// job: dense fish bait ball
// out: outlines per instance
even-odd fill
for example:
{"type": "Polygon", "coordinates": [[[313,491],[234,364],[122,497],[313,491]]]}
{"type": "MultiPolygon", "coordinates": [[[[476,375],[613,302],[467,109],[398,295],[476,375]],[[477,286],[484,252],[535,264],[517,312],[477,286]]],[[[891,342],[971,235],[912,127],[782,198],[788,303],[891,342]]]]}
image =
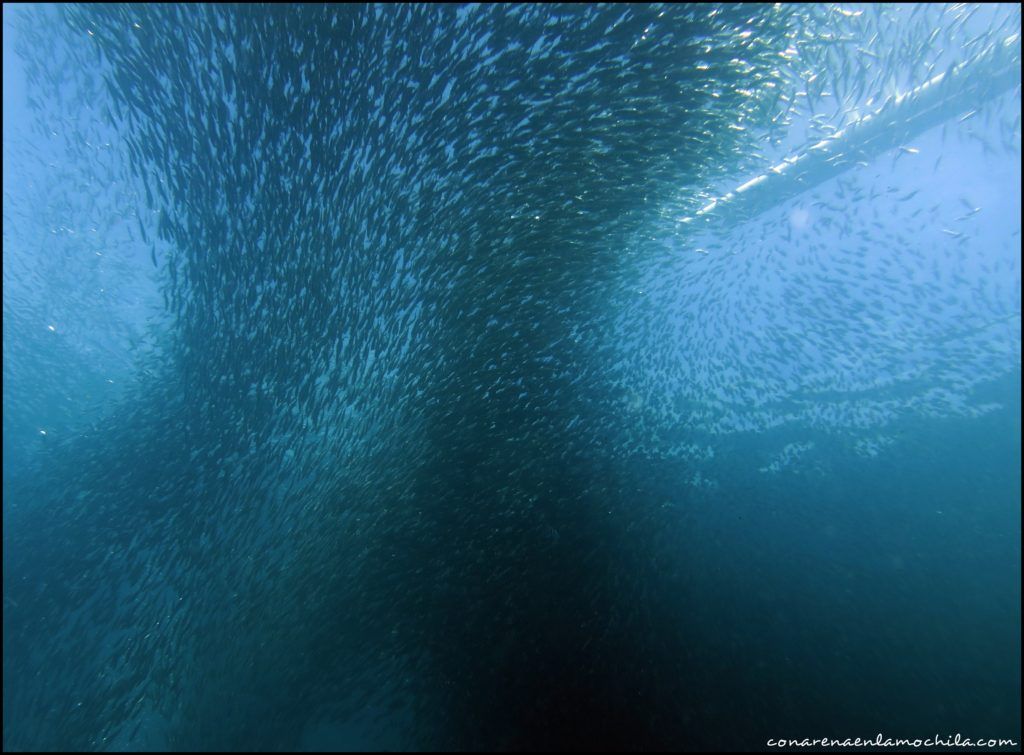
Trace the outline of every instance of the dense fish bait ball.
{"type": "MultiPolygon", "coordinates": [[[[1019,366],[1020,265],[1009,245],[973,266],[987,208],[932,206],[913,196],[920,177],[889,178],[879,167],[934,159],[909,145],[746,223],[714,231],[681,224],[738,176],[754,175],[806,140],[832,134],[865,110],[1021,26],[1017,8],[978,35],[969,6],[699,5],[609,6],[235,6],[79,5],[36,10],[21,30],[34,107],[70,158],[53,180],[52,209],[11,219],[22,243],[121,260],[141,238],[160,277],[164,310],[122,371],[143,365],[112,402],[61,420],[93,427],[44,451],[45,483],[10,483],[32,523],[5,545],[5,572],[37,576],[5,587],[5,748],[292,749],[319,725],[358,719],[384,748],[653,748],[732,741],[714,731],[730,717],[703,699],[716,675],[700,665],[678,628],[693,607],[672,599],[687,576],[665,509],[643,492],[680,475],[694,491],[713,488],[731,438],[799,426],[771,455],[747,463],[768,476],[807,462],[828,438],[869,457],[894,443],[887,428],[900,417],[984,414],[973,388],[1019,366]],[[884,198],[902,232],[844,209],[864,197],[884,198]],[[109,121],[117,140],[106,143],[76,111],[109,121]],[[950,301],[932,296],[952,275],[963,281],[950,301]],[[54,239],[33,238],[34,227],[61,222],[54,239]],[[97,236],[67,232],[107,222],[97,236]],[[106,188],[71,192],[80,178],[106,188]]],[[[945,138],[972,140],[985,160],[1020,152],[1019,91],[978,112],[945,138]],[[986,118],[1001,123],[1001,145],[968,130],[986,118]]],[[[81,308],[103,275],[133,286],[137,269],[126,262],[82,281],[81,308]]],[[[766,697],[754,686],[726,691],[739,706],[766,697]]],[[[42,261],[23,276],[60,276],[60,264],[42,261]]],[[[31,377],[5,368],[5,384],[29,386],[31,377]]]]}

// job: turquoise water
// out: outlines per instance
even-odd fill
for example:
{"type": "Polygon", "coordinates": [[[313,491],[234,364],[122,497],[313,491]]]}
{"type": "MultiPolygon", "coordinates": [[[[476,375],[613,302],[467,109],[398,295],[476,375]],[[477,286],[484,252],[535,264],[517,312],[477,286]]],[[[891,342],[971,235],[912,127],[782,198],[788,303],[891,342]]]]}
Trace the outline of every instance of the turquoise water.
{"type": "Polygon", "coordinates": [[[4,749],[776,750],[775,739],[941,738],[1020,740],[1020,10],[1014,5],[682,6],[4,6],[4,749]],[[838,155],[805,190],[768,179],[757,213],[714,201],[824,140],[838,155]],[[950,94],[952,115],[921,127],[899,96],[972,60],[950,94]],[[981,61],[998,44],[1017,62],[1017,85],[998,85],[981,61]],[[898,114],[871,148],[853,145],[858,121],[875,112],[898,114]]]}

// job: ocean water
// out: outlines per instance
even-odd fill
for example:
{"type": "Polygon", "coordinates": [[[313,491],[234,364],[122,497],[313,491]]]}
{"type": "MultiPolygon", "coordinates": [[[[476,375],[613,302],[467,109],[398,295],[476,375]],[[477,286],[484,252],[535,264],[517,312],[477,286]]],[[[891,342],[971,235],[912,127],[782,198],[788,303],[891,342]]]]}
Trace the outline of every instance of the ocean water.
{"type": "Polygon", "coordinates": [[[1020,6],[1007,4],[807,5],[282,5],[3,6],[3,742],[5,750],[813,750],[873,739],[864,749],[1021,748],[1021,313],[1020,6]]]}

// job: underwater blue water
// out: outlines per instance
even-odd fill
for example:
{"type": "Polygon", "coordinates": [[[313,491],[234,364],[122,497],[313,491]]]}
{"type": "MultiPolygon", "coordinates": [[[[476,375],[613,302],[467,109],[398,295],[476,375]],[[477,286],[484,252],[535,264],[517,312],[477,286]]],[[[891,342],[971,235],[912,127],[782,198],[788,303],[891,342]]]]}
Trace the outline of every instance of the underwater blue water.
{"type": "Polygon", "coordinates": [[[1021,736],[1020,575],[1020,8],[1012,5],[712,6],[4,6],[3,262],[4,748],[9,750],[772,749],[771,738],[1004,738],[999,750],[1018,749],[1021,736]],[[973,96],[956,115],[861,154],[806,191],[781,193],[764,213],[691,219],[699,208],[996,42],[1016,50],[1017,85],[973,96]]]}

